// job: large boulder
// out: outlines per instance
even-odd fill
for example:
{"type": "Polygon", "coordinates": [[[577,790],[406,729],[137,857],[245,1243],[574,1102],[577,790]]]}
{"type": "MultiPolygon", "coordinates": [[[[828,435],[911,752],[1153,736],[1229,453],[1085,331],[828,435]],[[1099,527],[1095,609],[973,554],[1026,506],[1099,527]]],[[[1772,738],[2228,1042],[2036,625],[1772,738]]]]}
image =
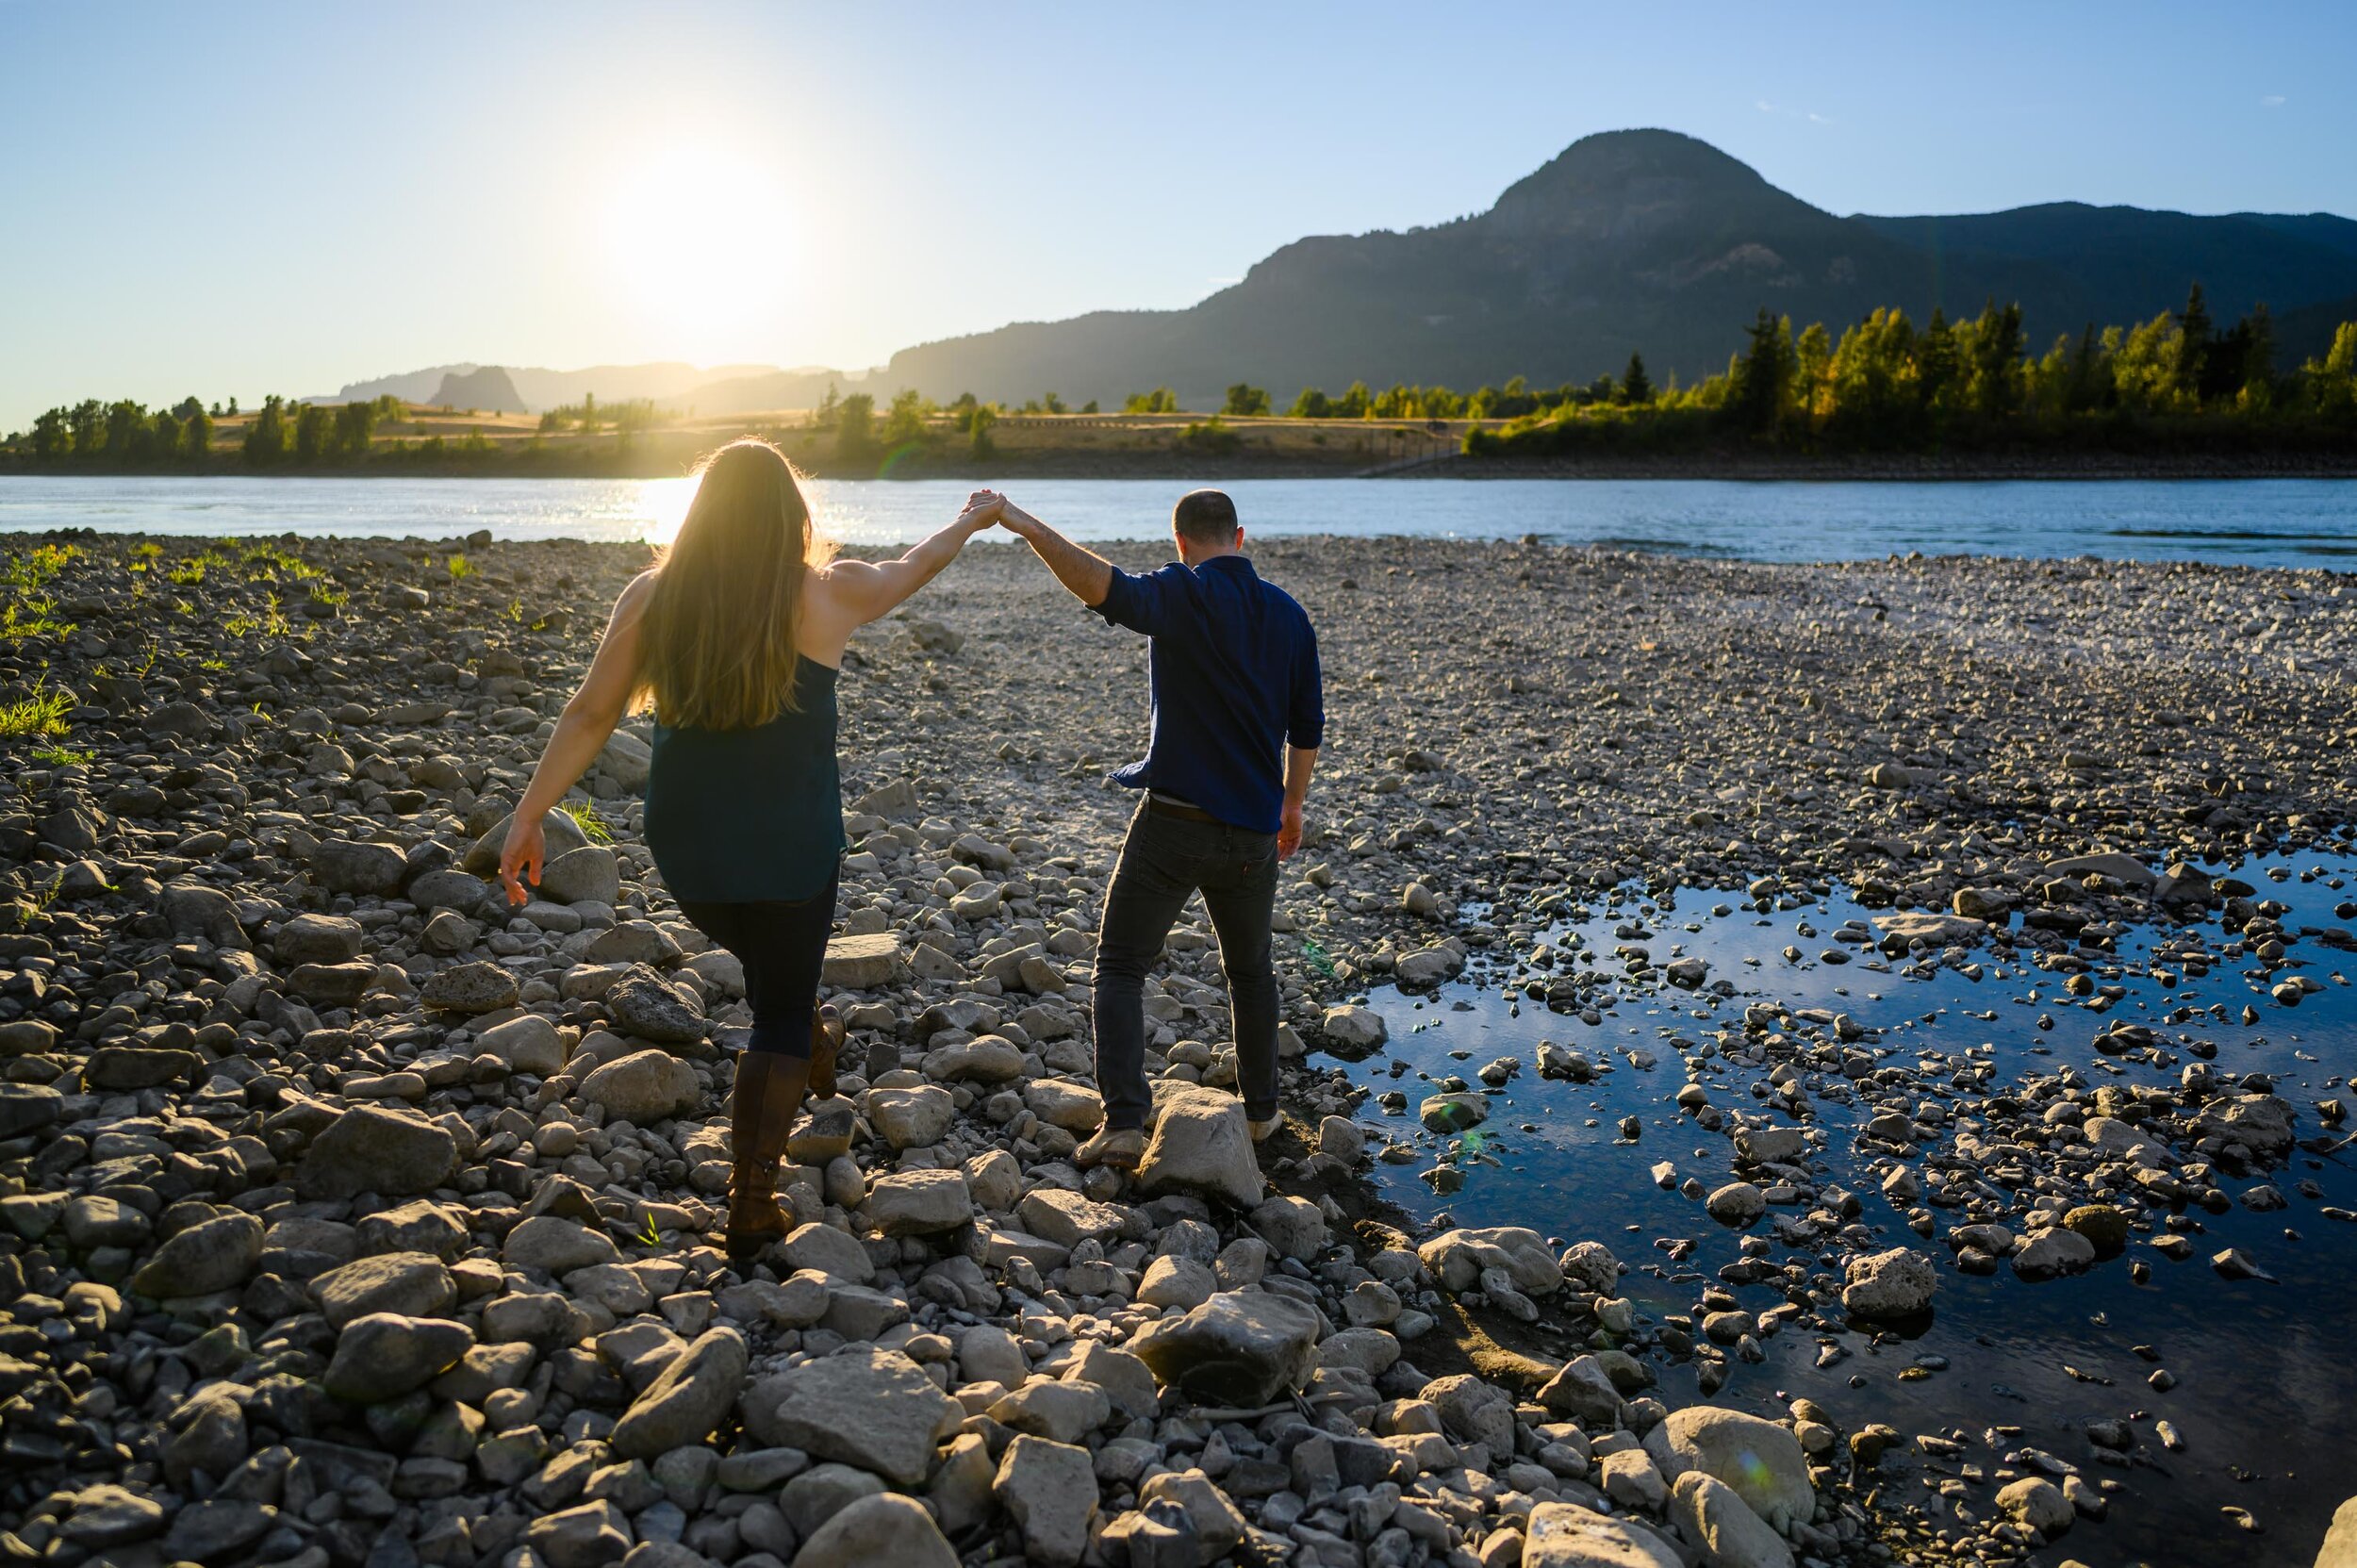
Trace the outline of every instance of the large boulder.
{"type": "Polygon", "coordinates": [[[609,1443],[618,1458],[651,1461],[671,1450],[703,1442],[729,1413],[742,1386],[750,1358],[745,1339],[733,1329],[719,1328],[707,1330],[676,1358],[637,1398],[613,1430],[609,1443]]]}
{"type": "Polygon", "coordinates": [[[1997,1493],[1995,1502],[2017,1524],[2049,1540],[2069,1529],[2077,1511],[2060,1488],[2041,1477],[2023,1477],[2009,1483],[1997,1493]]]}
{"type": "Polygon", "coordinates": [[[885,1236],[931,1234],[958,1229],[973,1220],[974,1207],[968,1184],[962,1171],[934,1169],[898,1172],[878,1178],[871,1186],[866,1205],[867,1216],[885,1236]]]}
{"type": "Polygon", "coordinates": [[[2062,877],[2083,877],[2091,873],[2128,886],[2150,888],[2156,883],[2156,876],[2139,857],[2120,852],[2102,852],[2050,861],[2046,867],[2048,874],[2062,877]]]}
{"type": "MultiPolygon", "coordinates": [[[[578,823],[569,814],[551,808],[542,817],[544,867],[568,853],[585,846],[588,840],[578,823]]],[[[513,816],[511,811],[473,843],[461,860],[461,868],[478,877],[488,877],[497,871],[513,816]]]]}
{"type": "Polygon", "coordinates": [[[1025,1560],[1056,1568],[1071,1568],[1080,1561],[1089,1543],[1089,1525],[1096,1513],[1098,1491],[1089,1449],[1031,1435],[1018,1435],[1007,1445],[992,1485],[993,1495],[1021,1529],[1025,1560]]]}
{"type": "Polygon", "coordinates": [[[1417,1253],[1425,1267],[1452,1294],[1477,1289],[1483,1270],[1504,1268],[1518,1290],[1530,1295],[1549,1295],[1561,1287],[1562,1276],[1558,1260],[1536,1230],[1520,1227],[1452,1230],[1421,1245],[1417,1253]]]}
{"type": "Polygon", "coordinates": [[[1930,1258],[1906,1247],[1897,1247],[1851,1261],[1847,1267],[1842,1300],[1845,1310],[1856,1317],[1872,1320],[1896,1320],[1919,1315],[1930,1310],[1937,1278],[1930,1258]]]}
{"type": "Polygon", "coordinates": [[[836,989],[875,990],[904,982],[910,974],[907,963],[900,954],[898,936],[890,932],[835,936],[828,942],[822,963],[822,982],[836,989]]]}
{"type": "Polygon", "coordinates": [[[619,1250],[609,1236],[555,1214],[540,1214],[525,1218],[509,1230],[503,1244],[502,1262],[507,1268],[535,1271],[555,1278],[581,1268],[619,1262],[619,1250]]]}
{"type": "Polygon", "coordinates": [[[527,1014],[484,1030],[476,1042],[480,1051],[498,1057],[511,1071],[546,1078],[563,1069],[568,1053],[565,1040],[552,1021],[537,1015],[527,1014]]]}
{"type": "Polygon", "coordinates": [[[607,990],[602,1000],[618,1032],[661,1043],[686,1043],[702,1039],[708,1027],[700,1007],[682,987],[673,985],[648,968],[635,968],[607,990]]]}
{"type": "Polygon", "coordinates": [[[47,1126],[57,1120],[61,1113],[62,1098],[58,1090],[44,1084],[0,1082],[0,1138],[11,1139],[47,1126]]]}
{"type": "Polygon", "coordinates": [[[329,1325],[339,1330],[359,1318],[372,1313],[388,1312],[409,1317],[433,1316],[445,1311],[455,1300],[455,1283],[439,1258],[418,1252],[394,1252],[361,1258],[316,1276],[310,1286],[329,1325]]]}
{"type": "Polygon", "coordinates": [[[2342,1503],[2334,1514],[2313,1568],[2357,1568],[2357,1496],[2353,1496],[2342,1503]]]}
{"type": "Polygon", "coordinates": [[[619,901],[620,883],[618,860],[613,850],[599,845],[586,845],[545,861],[538,890],[542,898],[559,903],[595,902],[611,906],[619,901]]]}
{"type": "Polygon", "coordinates": [[[2026,1280],[2038,1281],[2083,1272],[2096,1262],[2098,1253],[2095,1244],[2076,1230],[2054,1227],[2031,1235],[2012,1256],[2012,1267],[2018,1276],[2026,1280]]]}
{"type": "Polygon", "coordinates": [[[348,917],[319,914],[300,914],[278,927],[272,940],[274,953],[282,967],[310,964],[334,965],[351,962],[361,955],[364,933],[358,922],[348,917]]]}
{"type": "Polygon", "coordinates": [[[1772,1527],[1781,1532],[1793,1523],[1807,1523],[1816,1504],[1804,1452],[1797,1439],[1782,1426],[1749,1414],[1714,1406],[1692,1406],[1673,1412],[1644,1436],[1643,1444],[1664,1477],[1673,1479],[1697,1469],[1729,1486],[1772,1527]]]}
{"type": "Polygon", "coordinates": [[[416,1114],[379,1106],[360,1106],[343,1112],[335,1122],[314,1137],[295,1175],[298,1195],[308,1201],[339,1201],[368,1191],[396,1197],[433,1192],[448,1177],[457,1159],[456,1142],[451,1131],[416,1114]]]}
{"type": "Polygon", "coordinates": [[[1689,1471],[1675,1479],[1670,1503],[1670,1517],[1688,1540],[1702,1548],[1706,1568],[1790,1568],[1794,1559],[1785,1542],[1729,1486],[1700,1471],[1689,1471]]]}
{"type": "Polygon", "coordinates": [[[1353,1005],[1337,1005],[1327,1009],[1322,1016],[1321,1031],[1329,1048],[1343,1055],[1364,1054],[1384,1044],[1388,1038],[1388,1029],[1382,1017],[1371,1009],[1353,1005]]]}
{"type": "Polygon", "coordinates": [[[1566,1364],[1537,1394],[1538,1402],[1552,1414],[1597,1427],[1616,1427],[1625,1416],[1625,1401],[1600,1361],[1592,1355],[1581,1355],[1566,1364]]]}
{"type": "Polygon", "coordinates": [[[875,1131],[896,1150],[926,1147],[941,1140],[956,1117],[955,1105],[950,1092],[935,1085],[871,1089],[866,1096],[866,1114],[875,1131]]]}
{"type": "Polygon", "coordinates": [[[1529,1512],[1520,1568],[1684,1568],[1679,1555],[1668,1543],[1640,1524],[1601,1514],[1575,1503],[1541,1503],[1529,1512]]]}
{"type": "Polygon", "coordinates": [[[207,1295],[240,1287],[252,1274],[261,1256],[264,1230],[260,1220],[250,1214],[231,1212],[174,1232],[130,1281],[131,1290],[157,1300],[207,1295]]]}
{"type": "Polygon", "coordinates": [[[939,1388],[915,1362],[899,1352],[870,1348],[824,1357],[760,1379],[743,1398],[745,1428],[762,1444],[800,1448],[816,1460],[836,1461],[878,1473],[900,1487],[914,1487],[925,1479],[933,1460],[936,1443],[964,1420],[964,1408],[939,1388]]]}
{"type": "Polygon", "coordinates": [[[374,1313],[355,1319],[343,1330],[321,1384],[330,1395],[353,1404],[374,1404],[401,1397],[418,1390],[459,1362],[475,1341],[466,1324],[438,1319],[409,1317],[392,1313],[374,1313]]]}
{"type": "Polygon", "coordinates": [[[237,917],[229,895],[220,889],[196,882],[175,882],[163,887],[159,908],[174,936],[200,937],[221,949],[243,949],[248,946],[246,934],[237,917]]]}
{"type": "Polygon", "coordinates": [[[1146,1363],[1160,1383],[1207,1403],[1257,1407],[1305,1385],[1315,1369],[1319,1316],[1312,1307],[1270,1292],[1221,1292],[1181,1316],[1163,1318],[1140,1331],[1129,1347],[1146,1363]]]}
{"type": "Polygon", "coordinates": [[[314,849],[308,865],[313,883],[326,891],[367,895],[388,896],[400,890],[407,861],[402,850],[389,844],[339,840],[322,840],[314,849]]]}
{"type": "Polygon", "coordinates": [[[1138,1172],[1139,1190],[1147,1193],[1178,1192],[1222,1199],[1240,1208],[1259,1204],[1265,1189],[1242,1101],[1220,1090],[1186,1086],[1170,1093],[1164,1100],[1138,1172]]]}
{"type": "Polygon", "coordinates": [[[959,1560],[930,1511],[914,1498],[891,1492],[863,1496],[837,1510],[805,1540],[793,1560],[792,1568],[867,1568],[883,1563],[895,1568],[958,1568],[959,1560]]]}
{"type": "Polygon", "coordinates": [[[945,1045],[928,1051],[920,1064],[925,1076],[938,1082],[966,1081],[989,1086],[1020,1078],[1025,1067],[1022,1050],[1001,1035],[985,1034],[967,1041],[945,1045]]]}
{"type": "Polygon", "coordinates": [[[647,1126],[674,1117],[695,1108],[701,1099],[702,1089],[693,1066],[663,1050],[650,1048],[626,1055],[597,1067],[581,1081],[580,1097],[603,1106],[610,1116],[647,1126]]]}
{"type": "Polygon", "coordinates": [[[429,976],[420,991],[421,1001],[431,1009],[478,1015],[516,1006],[519,993],[515,975],[499,965],[487,962],[470,962],[440,969],[429,976]]]}

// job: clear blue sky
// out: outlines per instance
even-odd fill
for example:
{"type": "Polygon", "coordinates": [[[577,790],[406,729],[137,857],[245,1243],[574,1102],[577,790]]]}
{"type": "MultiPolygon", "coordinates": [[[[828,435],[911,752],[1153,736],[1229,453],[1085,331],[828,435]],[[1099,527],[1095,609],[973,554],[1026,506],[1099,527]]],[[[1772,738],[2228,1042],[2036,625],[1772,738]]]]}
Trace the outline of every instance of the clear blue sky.
{"type": "Polygon", "coordinates": [[[11,153],[0,229],[0,430],[79,397],[319,395],[354,379],[457,359],[559,367],[662,358],[863,367],[917,340],[1101,307],[1187,305],[1297,236],[1433,223],[1486,207],[1504,187],[1590,131],[1658,124],[1709,140],[1803,198],[1839,212],[1975,211],[2065,197],[2194,210],[2357,210],[2356,7],[1985,3],[1968,9],[1876,4],[1483,5],[891,6],[98,4],[0,0],[0,144],[11,153]]]}

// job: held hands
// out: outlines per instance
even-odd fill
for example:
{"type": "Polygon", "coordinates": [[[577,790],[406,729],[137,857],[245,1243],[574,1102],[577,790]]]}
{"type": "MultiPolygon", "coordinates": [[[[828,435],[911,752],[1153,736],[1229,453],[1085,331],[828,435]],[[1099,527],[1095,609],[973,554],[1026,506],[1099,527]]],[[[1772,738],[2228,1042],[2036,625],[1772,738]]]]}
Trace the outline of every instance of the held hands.
{"type": "Polygon", "coordinates": [[[987,517],[978,525],[984,528],[994,521],[1020,536],[1030,537],[1029,530],[1036,520],[1006,498],[1003,493],[983,489],[972,493],[961,520],[974,520],[986,511],[987,517]]]}
{"type": "Polygon", "coordinates": [[[1004,496],[987,489],[973,491],[957,520],[958,524],[966,528],[969,537],[1003,520],[1004,496]]]}
{"type": "Polygon", "coordinates": [[[502,850],[499,876],[512,908],[527,903],[531,896],[524,883],[526,880],[536,888],[541,877],[545,853],[545,833],[537,816],[528,820],[520,811],[514,816],[502,850]]]}

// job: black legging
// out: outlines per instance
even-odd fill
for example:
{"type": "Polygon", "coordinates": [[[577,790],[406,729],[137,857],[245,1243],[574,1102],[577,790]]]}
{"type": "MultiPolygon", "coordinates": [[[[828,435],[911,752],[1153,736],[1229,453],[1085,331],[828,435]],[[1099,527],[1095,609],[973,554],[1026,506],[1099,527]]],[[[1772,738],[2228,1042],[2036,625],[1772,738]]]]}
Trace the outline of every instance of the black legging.
{"type": "Polygon", "coordinates": [[[745,973],[746,992],[754,1016],[748,1049],[806,1059],[811,1056],[813,1017],[839,887],[839,875],[822,894],[799,901],[680,902],[683,913],[704,933],[741,961],[745,973]]]}

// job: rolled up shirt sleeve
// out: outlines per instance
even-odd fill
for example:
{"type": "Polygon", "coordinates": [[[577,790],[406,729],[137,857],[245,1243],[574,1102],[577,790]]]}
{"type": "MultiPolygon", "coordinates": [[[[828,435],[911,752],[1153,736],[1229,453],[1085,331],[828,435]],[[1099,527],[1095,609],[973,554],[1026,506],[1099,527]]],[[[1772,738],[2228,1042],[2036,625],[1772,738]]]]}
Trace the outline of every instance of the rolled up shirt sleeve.
{"type": "Polygon", "coordinates": [[[1325,718],[1322,696],[1322,673],[1314,630],[1304,622],[1302,645],[1295,657],[1288,706],[1287,739],[1291,747],[1311,751],[1321,747],[1325,718]]]}
{"type": "Polygon", "coordinates": [[[1161,635],[1166,624],[1171,587],[1167,574],[1182,568],[1166,567],[1147,574],[1132,574],[1116,568],[1112,570],[1106,598],[1093,608],[1110,623],[1150,636],[1161,635]]]}

